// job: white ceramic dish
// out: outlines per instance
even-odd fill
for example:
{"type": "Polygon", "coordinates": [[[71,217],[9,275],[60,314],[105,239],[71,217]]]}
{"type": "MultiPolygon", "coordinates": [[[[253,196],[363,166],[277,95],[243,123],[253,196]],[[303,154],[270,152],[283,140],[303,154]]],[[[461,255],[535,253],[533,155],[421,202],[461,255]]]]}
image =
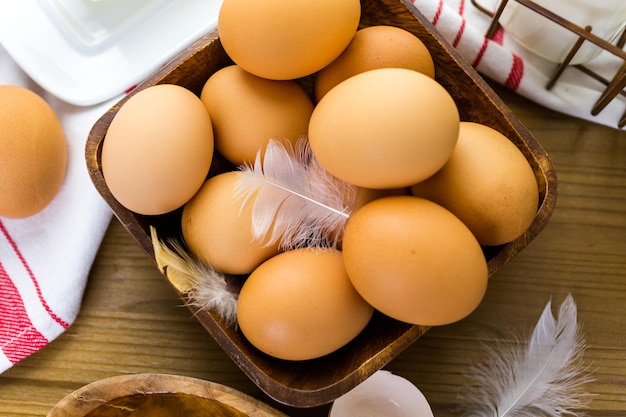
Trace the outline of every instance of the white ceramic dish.
{"type": "Polygon", "coordinates": [[[0,0],[0,42],[11,56],[32,79],[55,96],[72,104],[84,106],[100,103],[125,92],[144,79],[196,40],[217,26],[217,16],[223,0],[0,0]]]}

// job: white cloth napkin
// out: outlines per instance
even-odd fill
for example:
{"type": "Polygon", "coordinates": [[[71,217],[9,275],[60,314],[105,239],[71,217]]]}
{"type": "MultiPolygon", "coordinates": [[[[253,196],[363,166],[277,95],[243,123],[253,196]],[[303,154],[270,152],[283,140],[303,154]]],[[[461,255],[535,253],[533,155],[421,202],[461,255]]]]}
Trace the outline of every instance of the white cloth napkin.
{"type": "MultiPolygon", "coordinates": [[[[591,116],[591,109],[606,86],[573,67],[568,67],[551,90],[544,88],[558,65],[541,58],[521,47],[501,28],[490,41],[484,35],[489,25],[491,18],[477,9],[469,0],[412,0],[415,5],[467,62],[484,76],[535,102],[553,110],[610,127],[616,128],[619,120],[626,110],[626,98],[620,95],[596,116],[591,116]]],[[[614,55],[604,51],[596,58],[585,65],[608,80],[613,78],[623,61],[614,55]]],[[[490,10],[494,10],[499,2],[495,0],[478,0],[479,4],[490,10]]]]}
{"type": "Polygon", "coordinates": [[[17,362],[42,348],[68,328],[77,316],[91,265],[112,215],[111,211],[94,187],[88,175],[84,154],[86,139],[93,124],[116,100],[92,107],[77,107],[58,100],[32,82],[0,45],[0,84],[10,84],[26,87],[38,94],[48,102],[61,120],[68,144],[68,165],[64,183],[53,201],[40,213],[25,219],[8,219],[0,217],[0,372],[4,371],[17,362]]]}

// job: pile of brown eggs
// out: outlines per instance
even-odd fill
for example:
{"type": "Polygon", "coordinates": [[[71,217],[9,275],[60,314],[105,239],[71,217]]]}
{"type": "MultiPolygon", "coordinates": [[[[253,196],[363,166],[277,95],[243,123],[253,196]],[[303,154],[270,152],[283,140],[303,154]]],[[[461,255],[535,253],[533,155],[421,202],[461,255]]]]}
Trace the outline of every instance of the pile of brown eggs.
{"type": "Polygon", "coordinates": [[[436,80],[434,63],[425,45],[410,32],[391,26],[373,26],[359,30],[360,0],[309,1],[305,0],[223,1],[218,23],[221,44],[234,63],[209,76],[200,97],[176,85],[157,85],[138,92],[123,105],[111,123],[102,148],[102,170],[109,189],[123,206],[140,214],[158,215],[184,206],[181,227],[186,246],[194,255],[224,274],[241,275],[245,281],[239,295],[237,314],[239,328],[250,342],[265,353],[282,359],[303,360],[324,356],[349,342],[367,325],[375,309],[400,321],[427,326],[447,324],[464,318],[478,306],[486,290],[488,274],[483,247],[508,243],[521,235],[532,222],[537,210],[539,192],[533,171],[522,153],[504,136],[488,126],[461,120],[453,98],[436,80]],[[302,247],[286,250],[277,242],[252,238],[252,197],[243,203],[233,195],[242,173],[237,169],[206,178],[215,150],[236,166],[252,162],[271,139],[292,144],[305,136],[313,155],[329,174],[355,188],[357,196],[337,247],[302,247]],[[308,94],[297,80],[303,77],[315,78],[314,94],[308,94]]]}

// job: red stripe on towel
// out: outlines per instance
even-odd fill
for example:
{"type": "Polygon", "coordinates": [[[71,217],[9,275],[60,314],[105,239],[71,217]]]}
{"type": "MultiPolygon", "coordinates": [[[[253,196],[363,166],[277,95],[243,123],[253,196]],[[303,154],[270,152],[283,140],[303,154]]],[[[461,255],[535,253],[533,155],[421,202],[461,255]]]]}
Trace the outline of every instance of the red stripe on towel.
{"type": "Polygon", "coordinates": [[[485,53],[488,47],[489,41],[486,37],[483,40],[483,44],[482,44],[480,49],[472,64],[472,67],[477,68],[485,53]]]}
{"type": "Polygon", "coordinates": [[[16,243],[11,236],[2,221],[0,221],[0,230],[12,248],[31,280],[35,288],[38,297],[41,304],[50,317],[63,328],[66,329],[71,325],[65,321],[54,313],[47,303],[42,293],[38,282],[28,263],[19,249],[16,243]]]}
{"type": "Polygon", "coordinates": [[[0,264],[0,288],[2,288],[2,297],[0,297],[0,348],[11,363],[15,363],[22,359],[39,350],[49,342],[32,324],[29,318],[22,299],[17,289],[1,263],[0,264]]]}
{"type": "Polygon", "coordinates": [[[456,48],[462,37],[464,32],[465,26],[466,28],[466,23],[465,19],[462,19],[461,24],[454,39],[452,43],[452,46],[456,48]]]}
{"type": "Polygon", "coordinates": [[[514,91],[518,88],[522,79],[524,71],[524,64],[522,59],[517,55],[513,53],[513,62],[509,73],[504,85],[508,88],[514,91]]]}
{"type": "Polygon", "coordinates": [[[443,10],[444,5],[444,1],[442,0],[440,0],[438,6],[437,10],[432,20],[432,24],[435,25],[436,25],[440,17],[443,10]]]}
{"type": "Polygon", "coordinates": [[[502,27],[498,27],[495,32],[491,38],[491,40],[500,45],[503,45],[504,35],[504,31],[502,27]]]}

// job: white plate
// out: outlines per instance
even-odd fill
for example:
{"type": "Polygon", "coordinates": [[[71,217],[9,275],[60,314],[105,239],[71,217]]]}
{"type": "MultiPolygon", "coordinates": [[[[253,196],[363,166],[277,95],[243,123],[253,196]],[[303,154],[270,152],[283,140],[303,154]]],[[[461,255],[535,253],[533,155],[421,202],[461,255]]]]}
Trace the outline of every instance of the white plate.
{"type": "Polygon", "coordinates": [[[60,99],[76,105],[85,106],[100,103],[128,91],[193,42],[217,26],[217,17],[223,0],[0,0],[0,42],[21,68],[39,85],[60,99]]]}

